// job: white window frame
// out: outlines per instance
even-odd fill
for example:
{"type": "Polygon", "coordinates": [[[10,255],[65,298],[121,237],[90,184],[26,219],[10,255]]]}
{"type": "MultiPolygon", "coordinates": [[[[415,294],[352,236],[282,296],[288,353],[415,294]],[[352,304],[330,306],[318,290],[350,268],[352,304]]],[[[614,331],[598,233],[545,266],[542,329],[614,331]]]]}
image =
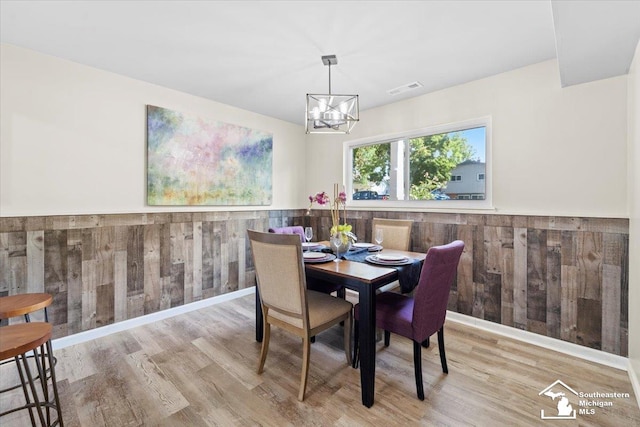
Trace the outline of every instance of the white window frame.
{"type": "MultiPolygon", "coordinates": [[[[491,116],[477,118],[451,123],[432,126],[394,134],[381,135],[343,142],[343,177],[348,200],[348,206],[355,208],[401,208],[456,211],[461,210],[479,210],[494,209],[492,203],[492,139],[491,116]],[[484,126],[485,133],[485,200],[354,200],[350,197],[353,193],[352,149],[360,146],[372,145],[419,137],[427,135],[441,134],[471,129],[484,126]]],[[[408,175],[408,164],[404,164],[404,174],[408,175]]],[[[404,163],[408,163],[408,157],[404,163]]]]}

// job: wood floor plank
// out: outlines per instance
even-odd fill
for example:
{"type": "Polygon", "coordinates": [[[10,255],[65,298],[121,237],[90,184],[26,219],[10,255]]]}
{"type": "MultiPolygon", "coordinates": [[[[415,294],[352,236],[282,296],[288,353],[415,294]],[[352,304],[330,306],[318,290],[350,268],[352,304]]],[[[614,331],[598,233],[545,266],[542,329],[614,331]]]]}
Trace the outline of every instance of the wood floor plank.
{"type": "MultiPolygon", "coordinates": [[[[575,421],[557,421],[563,425],[604,426],[640,425],[640,411],[626,372],[449,321],[444,325],[449,375],[442,373],[436,337],[422,352],[425,401],[416,398],[411,340],[393,335],[389,347],[377,343],[375,404],[369,409],[360,404],[360,373],[346,364],[341,342],[342,328],[337,326],[317,336],[312,348],[307,394],[304,403],[297,400],[301,363],[301,340],[276,328],[272,331],[271,344],[263,375],[255,373],[260,347],[254,338],[254,295],[244,297],[58,350],[56,367],[66,425],[71,426],[294,426],[405,426],[409,425],[478,426],[530,426],[547,425],[540,418],[541,408],[547,413],[555,411],[555,402],[539,393],[559,378],[580,393],[605,392],[628,393],[629,398],[611,399],[615,406],[598,408],[593,415],[578,414],[575,421]]],[[[23,411],[0,420],[2,427],[29,425],[28,413],[23,411]]],[[[2,396],[1,406],[20,401],[21,390],[2,396]]],[[[6,365],[0,372],[0,386],[8,377],[6,365]]],[[[569,395],[573,409],[580,410],[578,399],[569,395]]]]}
{"type": "Polygon", "coordinates": [[[167,379],[160,368],[144,350],[130,354],[127,360],[133,372],[138,378],[138,383],[142,384],[145,390],[144,395],[150,398],[154,410],[163,414],[165,418],[175,413],[188,406],[188,402],[173,383],[167,379]]]}

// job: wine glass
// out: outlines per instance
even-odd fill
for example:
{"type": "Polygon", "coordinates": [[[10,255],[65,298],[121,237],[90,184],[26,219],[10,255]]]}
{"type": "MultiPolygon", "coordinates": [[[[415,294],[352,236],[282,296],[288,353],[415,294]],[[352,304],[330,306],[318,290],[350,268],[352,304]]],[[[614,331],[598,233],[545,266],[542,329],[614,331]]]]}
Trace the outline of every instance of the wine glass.
{"type": "MultiPolygon", "coordinates": [[[[305,227],[304,232],[305,239],[307,243],[312,239],[313,235],[313,231],[312,227],[305,227]]],[[[309,250],[308,247],[307,250],[309,250]]]]}
{"type": "Polygon", "coordinates": [[[335,253],[336,257],[333,262],[341,262],[341,255],[345,253],[344,249],[346,246],[342,233],[337,233],[330,237],[330,242],[331,246],[335,253]]]}
{"type": "Polygon", "coordinates": [[[380,246],[383,241],[383,229],[381,228],[376,228],[375,235],[375,242],[380,246]]]}

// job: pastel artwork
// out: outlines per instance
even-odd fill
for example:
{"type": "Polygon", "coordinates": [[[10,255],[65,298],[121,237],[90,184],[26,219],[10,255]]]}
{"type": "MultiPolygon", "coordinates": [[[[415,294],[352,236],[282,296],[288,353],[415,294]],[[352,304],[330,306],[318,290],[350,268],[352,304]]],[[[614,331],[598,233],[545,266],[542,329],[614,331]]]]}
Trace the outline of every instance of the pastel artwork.
{"type": "Polygon", "coordinates": [[[272,134],[258,130],[217,121],[207,120],[159,107],[148,105],[147,110],[147,199],[149,205],[270,205],[272,200],[272,134]]]}

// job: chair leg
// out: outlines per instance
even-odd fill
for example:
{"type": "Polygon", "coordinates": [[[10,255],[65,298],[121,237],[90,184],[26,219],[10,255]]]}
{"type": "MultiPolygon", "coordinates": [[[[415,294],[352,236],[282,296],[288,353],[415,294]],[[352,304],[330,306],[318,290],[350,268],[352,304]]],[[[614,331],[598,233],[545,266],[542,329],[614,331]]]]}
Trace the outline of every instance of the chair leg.
{"type": "Polygon", "coordinates": [[[429,348],[430,344],[430,337],[428,337],[422,342],[422,346],[425,348],[429,348]]]}
{"type": "Polygon", "coordinates": [[[421,343],[417,342],[418,341],[413,341],[414,363],[415,376],[417,392],[417,395],[420,400],[424,400],[424,395],[422,375],[421,358],[421,343]]]}
{"type": "Polygon", "coordinates": [[[444,341],[444,333],[443,328],[442,326],[438,332],[438,343],[441,362],[443,373],[448,374],[448,369],[446,359],[444,341]]]}
{"type": "Polygon", "coordinates": [[[307,383],[309,366],[310,344],[309,336],[308,337],[303,338],[303,354],[302,367],[300,388],[298,398],[299,401],[303,401],[305,396],[306,387],[307,383]]]}
{"type": "Polygon", "coordinates": [[[354,338],[353,351],[352,366],[355,370],[356,369],[358,368],[359,358],[359,321],[354,319],[354,338]]]}
{"type": "Polygon", "coordinates": [[[352,365],[351,348],[351,333],[352,315],[350,312],[348,316],[344,322],[345,324],[343,329],[344,337],[344,346],[348,365],[352,365]]]}
{"type": "Polygon", "coordinates": [[[263,370],[268,350],[270,338],[270,325],[267,320],[265,315],[263,322],[263,338],[262,343],[261,354],[257,373],[260,374],[264,371],[263,370]]]}
{"type": "Polygon", "coordinates": [[[390,343],[390,332],[386,330],[384,332],[384,343],[385,347],[389,347],[390,343]]]}
{"type": "MultiPolygon", "coordinates": [[[[344,300],[346,299],[346,289],[343,287],[336,291],[336,297],[340,298],[344,300]]],[[[343,322],[340,322],[340,326],[344,326],[345,321],[341,321],[343,322]]]]}

